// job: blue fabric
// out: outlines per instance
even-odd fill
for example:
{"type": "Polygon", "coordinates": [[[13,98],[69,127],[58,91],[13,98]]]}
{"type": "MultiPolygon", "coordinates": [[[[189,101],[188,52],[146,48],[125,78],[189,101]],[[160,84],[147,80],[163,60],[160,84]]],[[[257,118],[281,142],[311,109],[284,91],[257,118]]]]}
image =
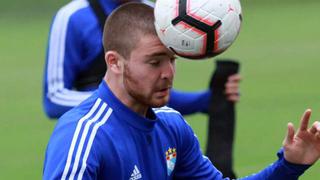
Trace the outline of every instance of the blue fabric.
{"type": "Polygon", "coordinates": [[[180,112],[181,114],[186,115],[192,114],[196,112],[198,112],[207,113],[208,111],[209,104],[211,99],[211,90],[206,90],[194,92],[185,92],[174,89],[173,88],[170,92],[170,96],[168,104],[168,106],[180,112]]]}
{"type": "MultiPolygon", "coordinates": [[[[154,179],[158,180],[165,179],[209,179],[218,180],[223,179],[221,174],[201,152],[198,140],[190,127],[179,113],[171,108],[165,107],[153,109],[149,109],[148,118],[143,117],[132,111],[118,100],[111,91],[106,83],[102,82],[98,90],[94,92],[92,96],[83,102],[78,106],[62,116],[58,122],[48,144],[46,152],[43,174],[43,179],[77,178],[90,179],[154,179]]],[[[242,179],[269,180],[297,179],[309,166],[297,165],[291,164],[285,161],[283,157],[283,152],[279,152],[279,160],[258,173],[242,179]]]]}
{"type": "MultiPolygon", "coordinates": [[[[93,90],[98,87],[93,87],[84,91],[79,91],[75,90],[74,85],[75,80],[80,72],[86,69],[93,61],[97,55],[101,52],[103,48],[101,40],[102,36],[98,20],[93,11],[86,0],[74,0],[59,10],[53,20],[49,35],[47,52],[44,75],[43,98],[44,109],[48,117],[53,118],[58,118],[64,113],[79,104],[91,95],[93,90]]],[[[189,93],[177,91],[173,91],[169,105],[177,109],[183,114],[189,114],[199,112],[206,112],[209,105],[210,94],[206,91],[202,91],[189,93]]],[[[99,0],[106,14],[110,14],[120,4],[113,0],[99,0]]]]}

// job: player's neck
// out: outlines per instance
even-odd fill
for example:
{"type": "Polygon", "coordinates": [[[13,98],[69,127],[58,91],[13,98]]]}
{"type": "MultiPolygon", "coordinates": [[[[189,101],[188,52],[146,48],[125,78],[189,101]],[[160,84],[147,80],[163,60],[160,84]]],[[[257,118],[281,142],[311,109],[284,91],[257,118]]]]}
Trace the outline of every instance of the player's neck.
{"type": "Polygon", "coordinates": [[[146,117],[146,116],[149,106],[142,104],[138,102],[127,93],[124,89],[124,87],[120,87],[117,83],[118,82],[114,82],[114,79],[110,78],[109,79],[107,75],[104,79],[107,84],[112,92],[117,98],[122,103],[130,109],[140,115],[144,117],[146,117]]]}

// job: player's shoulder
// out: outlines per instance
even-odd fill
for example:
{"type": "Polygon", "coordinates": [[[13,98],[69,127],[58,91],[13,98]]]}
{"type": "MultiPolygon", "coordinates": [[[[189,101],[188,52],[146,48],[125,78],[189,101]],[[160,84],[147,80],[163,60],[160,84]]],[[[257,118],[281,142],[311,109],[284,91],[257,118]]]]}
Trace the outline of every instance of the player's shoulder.
{"type": "Polygon", "coordinates": [[[160,121],[164,122],[165,124],[172,125],[177,125],[181,123],[184,123],[184,119],[180,113],[174,109],[166,106],[164,106],[160,108],[153,108],[153,110],[160,121]]]}
{"type": "MultiPolygon", "coordinates": [[[[157,126],[160,128],[164,128],[168,130],[174,134],[179,137],[189,137],[190,133],[193,137],[193,133],[191,127],[188,123],[179,112],[169,107],[168,107],[164,106],[166,107],[157,108],[153,109],[159,121],[158,120],[157,126]]],[[[178,138],[177,141],[178,141],[184,138],[178,138]]]]}
{"type": "Polygon", "coordinates": [[[59,9],[56,14],[54,20],[56,22],[61,22],[61,24],[71,24],[69,23],[77,24],[81,25],[81,23],[87,21],[92,22],[92,19],[95,19],[95,16],[89,3],[87,0],[73,0],[59,9]]]}
{"type": "Polygon", "coordinates": [[[66,16],[69,15],[71,15],[78,12],[79,11],[90,7],[89,2],[86,0],[74,0],[70,2],[60,8],[57,12],[57,14],[62,14],[66,16]]]}
{"type": "Polygon", "coordinates": [[[96,111],[100,110],[103,106],[104,108],[103,103],[104,103],[99,97],[98,99],[98,95],[97,91],[94,91],[92,95],[88,98],[82,102],[77,106],[68,111],[58,119],[58,125],[68,124],[73,123],[73,124],[77,124],[80,119],[87,117],[86,119],[88,119],[93,115],[97,113],[96,111]]]}
{"type": "Polygon", "coordinates": [[[87,137],[88,133],[94,132],[93,137],[97,136],[102,131],[98,131],[98,129],[103,129],[105,124],[111,119],[111,115],[113,111],[113,109],[107,105],[108,104],[98,97],[96,90],[92,96],[85,100],[79,105],[75,107],[67,112],[61,117],[60,117],[52,135],[53,139],[52,141],[56,141],[58,139],[63,139],[62,141],[66,144],[70,144],[72,139],[76,136],[82,137],[87,137]]]}
{"type": "Polygon", "coordinates": [[[162,116],[181,116],[180,112],[179,112],[174,109],[167,106],[162,106],[164,107],[157,108],[153,108],[153,110],[157,115],[162,116]]]}
{"type": "Polygon", "coordinates": [[[46,173],[53,170],[62,171],[60,172],[67,170],[71,172],[74,167],[81,167],[80,164],[72,162],[70,166],[67,161],[74,158],[85,159],[90,164],[98,162],[100,155],[108,154],[110,149],[104,149],[110,144],[110,138],[105,138],[106,136],[101,137],[101,130],[111,116],[112,110],[104,101],[97,96],[97,90],[94,94],[78,106],[67,112],[59,119],[56,127],[49,141],[46,152],[46,162],[45,160],[46,173]]]}

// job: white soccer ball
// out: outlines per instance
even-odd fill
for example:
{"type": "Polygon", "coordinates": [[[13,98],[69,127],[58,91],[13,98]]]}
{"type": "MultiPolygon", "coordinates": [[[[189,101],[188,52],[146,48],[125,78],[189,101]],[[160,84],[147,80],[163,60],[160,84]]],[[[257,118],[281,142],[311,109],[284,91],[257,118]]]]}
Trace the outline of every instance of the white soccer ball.
{"type": "Polygon", "coordinates": [[[157,33],[162,43],[176,53],[177,55],[191,59],[198,59],[215,56],[225,51],[235,40],[239,33],[242,19],[241,12],[241,6],[239,0],[156,0],[155,11],[155,25],[157,33]]]}

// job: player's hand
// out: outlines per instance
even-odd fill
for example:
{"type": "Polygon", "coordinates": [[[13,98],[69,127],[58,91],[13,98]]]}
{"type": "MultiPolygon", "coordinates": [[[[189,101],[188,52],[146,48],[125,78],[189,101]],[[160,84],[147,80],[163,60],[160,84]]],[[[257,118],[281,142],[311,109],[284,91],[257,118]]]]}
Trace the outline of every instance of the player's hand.
{"type": "Polygon", "coordinates": [[[225,85],[225,92],[226,96],[229,101],[235,102],[239,101],[240,97],[239,86],[239,84],[241,80],[241,76],[239,74],[235,74],[230,76],[229,76],[227,81],[225,85]]]}
{"type": "Polygon", "coordinates": [[[311,110],[307,109],[302,116],[300,126],[296,133],[295,132],[294,127],[292,123],[288,123],[288,131],[286,137],[283,142],[284,152],[284,156],[286,160],[292,163],[310,165],[316,162],[320,157],[320,124],[318,121],[314,122],[312,126],[308,129],[308,125],[311,114],[311,110]]]}

